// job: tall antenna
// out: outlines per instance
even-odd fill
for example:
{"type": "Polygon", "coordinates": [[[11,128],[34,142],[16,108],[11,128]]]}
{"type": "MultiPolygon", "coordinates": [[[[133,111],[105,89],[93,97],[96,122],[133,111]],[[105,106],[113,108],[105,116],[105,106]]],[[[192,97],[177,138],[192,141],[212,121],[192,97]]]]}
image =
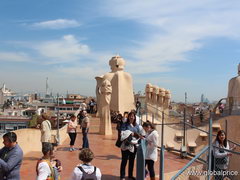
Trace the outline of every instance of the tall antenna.
{"type": "Polygon", "coordinates": [[[48,80],[48,76],[46,79],[46,95],[49,95],[49,89],[48,80]]]}
{"type": "Polygon", "coordinates": [[[3,88],[2,89],[5,94],[6,91],[6,86],[4,82],[3,84],[3,88]]]}
{"type": "Polygon", "coordinates": [[[187,92],[185,92],[185,106],[187,103],[187,92]]]}

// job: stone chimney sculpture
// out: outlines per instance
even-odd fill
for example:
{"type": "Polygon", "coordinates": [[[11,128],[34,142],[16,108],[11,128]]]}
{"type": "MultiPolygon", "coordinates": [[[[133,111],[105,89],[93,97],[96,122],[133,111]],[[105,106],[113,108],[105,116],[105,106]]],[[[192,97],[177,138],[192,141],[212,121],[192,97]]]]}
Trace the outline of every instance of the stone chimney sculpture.
{"type": "Polygon", "coordinates": [[[152,98],[152,96],[153,86],[149,83],[148,83],[145,88],[146,100],[146,101],[150,103],[152,98]]]}
{"type": "Polygon", "coordinates": [[[238,76],[234,77],[235,78],[230,79],[228,86],[228,98],[227,102],[230,110],[230,115],[231,113],[231,112],[236,110],[240,110],[240,63],[238,66],[238,76]]]}
{"type": "Polygon", "coordinates": [[[167,116],[169,113],[169,108],[171,97],[171,92],[168,90],[164,90],[166,89],[148,83],[145,87],[146,100],[146,104],[148,115],[151,117],[155,117],[155,119],[161,120],[162,114],[163,111],[167,116]]]}
{"type": "Polygon", "coordinates": [[[126,111],[130,111],[135,108],[133,89],[132,76],[128,73],[123,71],[125,66],[125,61],[121,56],[117,55],[110,59],[109,63],[111,70],[111,72],[109,72],[103,75],[95,77],[96,81],[97,81],[96,90],[96,94],[98,106],[98,114],[101,118],[101,108],[102,110],[101,103],[101,95],[99,90],[102,84],[105,80],[109,81],[112,87],[112,92],[110,102],[110,110],[113,111],[118,111],[123,114],[126,111]]]}
{"type": "Polygon", "coordinates": [[[100,104],[99,104],[101,108],[100,115],[100,134],[107,135],[112,135],[111,117],[110,114],[110,104],[112,89],[111,83],[110,83],[107,79],[103,81],[100,88],[100,104]]]}

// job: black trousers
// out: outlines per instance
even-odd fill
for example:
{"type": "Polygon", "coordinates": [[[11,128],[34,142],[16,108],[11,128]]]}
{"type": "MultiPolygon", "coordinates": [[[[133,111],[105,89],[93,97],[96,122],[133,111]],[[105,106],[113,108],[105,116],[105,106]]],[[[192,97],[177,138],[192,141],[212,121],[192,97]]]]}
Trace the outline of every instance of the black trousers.
{"type": "Polygon", "coordinates": [[[70,144],[72,147],[75,143],[75,141],[77,133],[68,133],[70,138],[70,144]]]}
{"type": "Polygon", "coordinates": [[[128,171],[128,177],[133,177],[134,159],[135,161],[136,151],[134,152],[133,153],[128,150],[123,151],[122,149],[121,151],[122,155],[122,159],[120,169],[120,178],[125,178],[125,171],[127,163],[128,159],[129,160],[128,171]]]}
{"type": "Polygon", "coordinates": [[[148,170],[150,174],[151,179],[152,178],[155,177],[154,165],[154,161],[152,160],[145,160],[145,167],[146,165],[148,170]]]}

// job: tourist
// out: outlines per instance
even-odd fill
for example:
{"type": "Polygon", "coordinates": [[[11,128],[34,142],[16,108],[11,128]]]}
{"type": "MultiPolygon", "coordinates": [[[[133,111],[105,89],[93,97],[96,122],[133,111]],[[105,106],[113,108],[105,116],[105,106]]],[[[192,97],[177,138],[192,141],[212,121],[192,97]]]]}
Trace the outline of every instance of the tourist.
{"type": "Polygon", "coordinates": [[[87,117],[87,113],[88,112],[84,111],[83,112],[84,119],[83,117],[81,125],[80,127],[82,128],[83,141],[82,148],[89,148],[88,133],[89,132],[90,120],[88,116],[87,117]]]}
{"type": "Polygon", "coordinates": [[[137,149],[135,143],[135,139],[134,137],[138,138],[140,133],[139,125],[136,122],[136,118],[135,113],[131,112],[128,115],[128,117],[127,122],[123,124],[121,130],[122,130],[121,135],[121,141],[123,141],[122,145],[121,143],[121,147],[122,159],[120,169],[120,178],[123,180],[125,179],[125,170],[127,163],[128,160],[129,162],[128,171],[128,175],[129,179],[134,180],[136,179],[133,176],[134,161],[135,159],[137,149]]]}
{"type": "Polygon", "coordinates": [[[200,111],[199,117],[201,122],[203,122],[204,116],[202,108],[200,111]]]}
{"type": "Polygon", "coordinates": [[[191,125],[193,126],[194,124],[194,115],[192,113],[190,116],[191,125]]]}
{"type": "MultiPolygon", "coordinates": [[[[137,114],[137,111],[133,109],[133,110],[130,111],[135,114],[136,122],[137,125],[140,125],[140,118],[137,114]]],[[[141,127],[140,126],[140,128],[141,128],[141,127]]]]}
{"type": "Polygon", "coordinates": [[[67,132],[68,132],[70,139],[70,149],[68,150],[72,151],[76,150],[74,148],[75,141],[77,134],[77,125],[76,116],[74,115],[72,115],[68,124],[67,132]]]}
{"type": "Polygon", "coordinates": [[[91,165],[91,161],[94,159],[94,155],[92,151],[90,149],[86,148],[84,149],[82,149],[79,154],[79,160],[83,162],[82,163],[78,165],[74,169],[73,171],[71,180],[85,180],[89,179],[94,180],[101,180],[101,176],[102,176],[99,168],[95,167],[96,166],[91,165]]]}
{"type": "Polygon", "coordinates": [[[87,108],[87,106],[85,102],[82,102],[80,105],[81,110],[85,111],[87,108]]]}
{"type": "Polygon", "coordinates": [[[154,162],[158,161],[157,160],[158,154],[157,147],[158,149],[158,140],[159,136],[157,130],[156,132],[155,127],[152,123],[148,122],[145,122],[143,125],[143,129],[144,129],[146,133],[146,137],[147,145],[145,159],[145,165],[147,166],[148,172],[149,170],[151,180],[155,180],[154,162]]]}
{"type": "Polygon", "coordinates": [[[85,110],[81,110],[77,116],[78,120],[78,124],[81,125],[82,121],[82,119],[84,119],[83,111],[85,110]]]}
{"type": "Polygon", "coordinates": [[[137,98],[136,103],[136,111],[138,114],[141,108],[141,103],[137,98]]]}
{"type": "Polygon", "coordinates": [[[51,144],[47,143],[45,143],[42,148],[43,157],[42,158],[38,160],[36,167],[37,180],[56,180],[60,179],[59,174],[62,170],[62,168],[61,164],[59,160],[51,160],[51,159],[53,156],[52,152],[53,148],[53,147],[51,144]]]}
{"type": "Polygon", "coordinates": [[[127,163],[129,160],[128,169],[128,179],[135,180],[135,179],[133,176],[134,161],[135,159],[137,149],[136,146],[137,142],[138,144],[138,139],[135,137],[133,132],[129,130],[123,130],[125,131],[121,131],[121,140],[122,142],[121,147],[122,159],[120,169],[120,178],[121,180],[125,180],[125,171],[127,163]]]}
{"type": "Polygon", "coordinates": [[[220,103],[218,107],[219,108],[219,112],[222,113],[223,113],[224,108],[224,104],[222,103],[220,103]]]}
{"type": "Polygon", "coordinates": [[[43,120],[42,124],[41,122],[41,128],[40,126],[41,132],[41,138],[42,146],[43,148],[44,144],[50,144],[51,142],[51,122],[47,119],[49,119],[49,116],[45,113],[44,112],[41,116],[43,120]]]}
{"type": "Polygon", "coordinates": [[[127,121],[125,124],[124,122],[121,128],[122,131],[127,130],[129,130],[133,132],[134,133],[139,135],[140,133],[140,128],[136,121],[136,116],[134,112],[130,112],[128,115],[127,121]]]}
{"type": "Polygon", "coordinates": [[[94,113],[94,109],[95,103],[94,99],[90,99],[92,100],[89,102],[90,112],[90,114],[93,114],[94,113]]]}
{"type": "Polygon", "coordinates": [[[17,143],[17,137],[16,133],[12,132],[9,132],[3,135],[3,142],[4,146],[0,151],[0,179],[3,180],[20,180],[20,167],[22,162],[23,156],[23,152],[19,145],[17,143]]]}
{"type": "MultiPolygon", "coordinates": [[[[236,147],[237,146],[233,146],[231,149],[229,146],[229,144],[226,137],[226,133],[222,130],[219,130],[217,134],[217,136],[214,142],[214,147],[213,152],[215,159],[215,170],[217,173],[221,173],[221,174],[225,171],[227,171],[229,163],[229,155],[230,157],[232,155],[233,154],[227,151],[222,150],[224,149],[231,150],[235,149],[236,147]],[[223,148],[222,149],[218,149],[221,148],[223,148]]],[[[216,175],[215,178],[217,180],[223,180],[224,178],[224,176],[222,175],[216,175]]]]}
{"type": "Polygon", "coordinates": [[[123,116],[120,114],[116,115],[118,116],[117,119],[117,124],[116,129],[118,132],[118,137],[116,142],[115,145],[120,148],[121,144],[121,127],[123,123],[123,116]]]}
{"type": "Polygon", "coordinates": [[[127,122],[128,112],[124,112],[123,117],[123,123],[127,122]]]}

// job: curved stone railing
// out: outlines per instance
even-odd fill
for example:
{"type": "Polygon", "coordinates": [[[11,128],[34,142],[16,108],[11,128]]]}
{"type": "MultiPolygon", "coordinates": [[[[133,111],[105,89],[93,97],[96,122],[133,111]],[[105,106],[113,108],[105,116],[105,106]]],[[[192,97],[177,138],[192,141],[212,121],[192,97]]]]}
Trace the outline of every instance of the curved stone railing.
{"type": "MultiPolygon", "coordinates": [[[[17,141],[19,145],[22,149],[24,154],[26,154],[32,151],[41,151],[41,141],[40,143],[41,134],[40,129],[26,128],[28,129],[22,129],[14,131],[17,135],[17,141]]],[[[62,144],[68,137],[68,135],[66,132],[67,126],[63,126],[59,131],[60,138],[60,142],[58,143],[62,144]]],[[[52,130],[52,134],[55,134],[56,136],[57,130],[52,130]]],[[[0,148],[1,148],[5,145],[1,144],[0,143],[0,148]]],[[[0,142],[3,142],[3,140],[4,139],[0,138],[0,142]]]]}

